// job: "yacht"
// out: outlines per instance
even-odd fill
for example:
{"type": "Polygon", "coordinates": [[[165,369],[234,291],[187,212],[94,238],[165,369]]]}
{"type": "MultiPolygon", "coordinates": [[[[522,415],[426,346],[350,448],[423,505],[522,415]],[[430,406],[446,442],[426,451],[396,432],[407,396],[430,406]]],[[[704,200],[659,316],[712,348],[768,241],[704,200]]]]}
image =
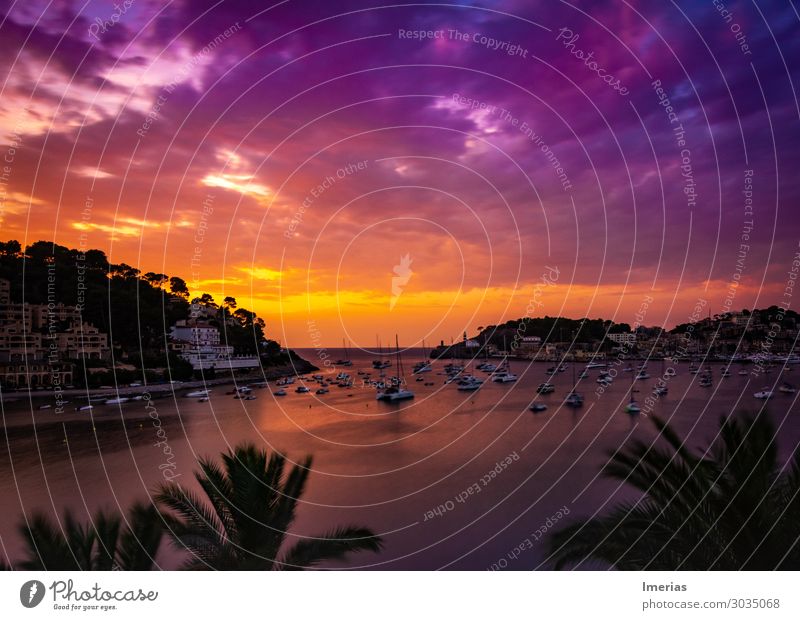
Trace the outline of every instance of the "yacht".
{"type": "Polygon", "coordinates": [[[537,388],[537,392],[541,394],[546,394],[551,393],[555,391],[555,387],[553,384],[545,382],[547,383],[541,383],[537,388]]]}
{"type": "Polygon", "coordinates": [[[710,376],[706,375],[700,379],[699,384],[700,387],[711,387],[712,385],[712,380],[710,376]]]}
{"type": "Polygon", "coordinates": [[[303,386],[301,385],[296,388],[295,392],[298,393],[309,393],[310,391],[309,387],[303,386]]]}
{"type": "Polygon", "coordinates": [[[392,386],[385,389],[377,394],[376,400],[390,401],[394,401],[414,398],[414,393],[408,390],[392,386]]]}
{"type": "Polygon", "coordinates": [[[404,383],[403,378],[403,369],[398,339],[396,335],[396,356],[397,374],[395,380],[388,386],[379,391],[376,395],[376,400],[387,401],[396,401],[414,398],[414,393],[411,391],[402,387],[404,383]]]}
{"type": "Polygon", "coordinates": [[[279,389],[273,392],[273,395],[278,396],[286,396],[287,394],[286,390],[282,388],[279,389]]]}
{"type": "Polygon", "coordinates": [[[419,362],[413,366],[412,373],[414,374],[418,374],[422,373],[431,372],[432,370],[430,363],[426,362],[419,362]]]}
{"type": "Polygon", "coordinates": [[[741,376],[746,376],[749,374],[747,370],[741,369],[737,374],[741,376]]]}
{"type": "Polygon", "coordinates": [[[641,412],[641,408],[636,401],[632,399],[625,407],[625,411],[630,414],[637,414],[641,412]]]}
{"type": "Polygon", "coordinates": [[[186,394],[185,393],[185,397],[190,398],[204,398],[209,396],[209,390],[205,389],[206,390],[198,390],[192,391],[186,394]]]}
{"type": "Polygon", "coordinates": [[[126,397],[117,397],[119,398],[114,398],[106,400],[105,404],[109,405],[116,404],[123,404],[129,402],[130,399],[126,397]]]}
{"type": "Polygon", "coordinates": [[[86,405],[82,405],[75,408],[76,411],[90,411],[94,408],[92,404],[88,404],[86,405]]]}
{"type": "Polygon", "coordinates": [[[565,405],[573,407],[579,407],[583,405],[584,399],[582,395],[574,391],[568,394],[564,402],[565,405]]]}
{"type": "Polygon", "coordinates": [[[644,370],[642,370],[636,375],[635,379],[640,380],[649,379],[650,375],[644,370]]]}
{"type": "Polygon", "coordinates": [[[315,393],[318,395],[329,393],[329,389],[324,387],[317,389],[315,393]]]}
{"type": "Polygon", "coordinates": [[[586,365],[586,369],[605,368],[606,368],[607,364],[603,363],[595,362],[591,362],[586,365]]]}
{"type": "Polygon", "coordinates": [[[763,399],[765,400],[773,397],[773,393],[768,387],[764,387],[761,391],[754,393],[754,397],[758,399],[763,399]]]}
{"type": "Polygon", "coordinates": [[[530,406],[530,410],[534,412],[541,412],[547,410],[547,406],[541,403],[535,403],[530,406]]]}
{"type": "Polygon", "coordinates": [[[483,372],[490,373],[494,372],[498,369],[497,368],[494,364],[488,363],[483,365],[481,369],[483,372]]]}
{"type": "Polygon", "coordinates": [[[491,375],[491,380],[494,382],[504,383],[517,381],[518,377],[514,374],[506,371],[502,372],[497,372],[491,375]]]}
{"type": "Polygon", "coordinates": [[[605,385],[608,385],[613,382],[612,378],[608,375],[601,375],[596,381],[597,383],[605,385]]]}
{"type": "Polygon", "coordinates": [[[479,389],[483,383],[483,381],[477,378],[473,377],[467,377],[458,382],[457,389],[461,391],[473,391],[479,389]]]}

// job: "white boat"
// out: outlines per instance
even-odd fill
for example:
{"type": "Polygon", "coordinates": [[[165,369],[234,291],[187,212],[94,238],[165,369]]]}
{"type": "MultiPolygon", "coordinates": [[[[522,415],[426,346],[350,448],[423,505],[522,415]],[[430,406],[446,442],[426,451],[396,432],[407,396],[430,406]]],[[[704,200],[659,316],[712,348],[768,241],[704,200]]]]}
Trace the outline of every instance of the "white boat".
{"type": "Polygon", "coordinates": [[[644,371],[640,371],[636,376],[635,379],[637,380],[641,380],[648,379],[651,377],[648,373],[644,371]]]}
{"type": "Polygon", "coordinates": [[[81,405],[83,406],[76,407],[76,411],[88,411],[93,409],[94,408],[93,405],[81,405]]]}
{"type": "Polygon", "coordinates": [[[779,387],[779,391],[783,393],[788,393],[792,394],[797,392],[797,389],[792,385],[786,382],[785,382],[779,387]]]}
{"type": "Polygon", "coordinates": [[[185,394],[185,397],[190,398],[203,398],[209,396],[209,390],[195,390],[185,394]]]}
{"type": "Polygon", "coordinates": [[[276,391],[273,392],[273,395],[278,396],[286,396],[287,394],[286,390],[285,390],[281,388],[276,391]]]}
{"type": "Polygon", "coordinates": [[[394,401],[414,398],[414,393],[409,390],[402,389],[398,387],[388,387],[381,391],[376,396],[376,400],[387,401],[394,401]]]}
{"type": "Polygon", "coordinates": [[[119,398],[114,398],[106,400],[105,404],[109,405],[116,404],[123,404],[129,402],[130,399],[126,397],[117,397],[119,398]]]}
{"type": "Polygon", "coordinates": [[[474,377],[467,377],[458,382],[457,389],[461,391],[473,391],[479,389],[483,383],[483,381],[474,377]]]}
{"type": "Polygon", "coordinates": [[[743,369],[739,371],[738,372],[737,374],[741,376],[747,376],[749,373],[745,370],[743,369]]]}
{"type": "Polygon", "coordinates": [[[774,393],[767,387],[764,387],[761,391],[754,393],[754,397],[758,399],[763,399],[765,400],[773,397],[774,393]]]}
{"type": "Polygon", "coordinates": [[[667,394],[669,389],[665,386],[658,386],[654,388],[653,393],[654,394],[658,396],[662,396],[667,394]]]}
{"type": "Polygon", "coordinates": [[[565,405],[573,407],[579,407],[583,405],[584,399],[582,395],[576,392],[572,392],[568,394],[564,402],[565,405]]]}
{"type": "Polygon", "coordinates": [[[641,412],[641,408],[635,400],[632,400],[626,405],[625,410],[626,412],[632,414],[637,414],[641,412]]]}
{"type": "Polygon", "coordinates": [[[550,383],[541,383],[537,388],[537,393],[544,394],[551,393],[555,391],[555,386],[550,383]]]}
{"type": "Polygon", "coordinates": [[[507,372],[497,372],[492,374],[491,379],[494,382],[504,383],[513,382],[518,379],[517,375],[507,372]]]}
{"type": "Polygon", "coordinates": [[[402,379],[404,376],[398,339],[396,335],[396,356],[397,374],[391,385],[380,390],[376,395],[376,400],[392,402],[414,398],[414,393],[407,389],[400,387],[405,383],[402,379]]]}
{"type": "Polygon", "coordinates": [[[493,364],[489,363],[490,364],[484,364],[480,370],[487,373],[491,373],[496,371],[497,367],[493,364]]]}
{"type": "Polygon", "coordinates": [[[596,381],[596,382],[600,384],[609,385],[613,381],[611,377],[607,375],[599,377],[596,381]]]}
{"type": "Polygon", "coordinates": [[[297,393],[306,393],[310,392],[310,389],[308,387],[304,386],[298,386],[295,391],[297,393]]]}
{"type": "Polygon", "coordinates": [[[329,389],[325,388],[321,388],[315,391],[317,392],[314,392],[318,395],[329,393],[329,389]]]}
{"type": "Polygon", "coordinates": [[[606,368],[607,364],[606,363],[592,362],[591,362],[586,365],[586,369],[605,368],[606,368]]]}
{"type": "Polygon", "coordinates": [[[539,412],[547,410],[547,406],[541,403],[535,403],[530,406],[530,410],[534,412],[539,412]]]}

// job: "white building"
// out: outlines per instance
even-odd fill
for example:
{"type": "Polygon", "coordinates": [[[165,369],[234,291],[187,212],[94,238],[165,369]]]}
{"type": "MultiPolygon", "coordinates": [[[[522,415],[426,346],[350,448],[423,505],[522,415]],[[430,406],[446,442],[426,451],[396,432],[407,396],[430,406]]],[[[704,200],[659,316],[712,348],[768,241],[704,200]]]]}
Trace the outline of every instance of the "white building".
{"type": "Polygon", "coordinates": [[[234,347],[221,344],[219,329],[205,322],[188,323],[180,320],[169,332],[172,339],[171,348],[175,351],[196,370],[257,368],[261,365],[258,356],[234,356],[234,347]]]}
{"type": "Polygon", "coordinates": [[[622,345],[628,346],[632,346],[636,344],[636,334],[633,332],[628,332],[626,333],[616,333],[608,334],[607,338],[613,342],[622,345]]]}

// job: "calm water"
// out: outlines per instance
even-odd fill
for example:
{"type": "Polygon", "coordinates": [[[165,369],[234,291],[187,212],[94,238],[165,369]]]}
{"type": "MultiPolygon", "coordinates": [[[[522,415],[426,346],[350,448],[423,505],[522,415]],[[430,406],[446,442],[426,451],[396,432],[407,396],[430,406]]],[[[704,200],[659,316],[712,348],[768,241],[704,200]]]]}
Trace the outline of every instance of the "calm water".
{"type": "MultiPolygon", "coordinates": [[[[313,535],[343,523],[366,524],[384,536],[388,546],[381,555],[357,555],[349,567],[405,569],[486,569],[503,557],[509,569],[534,569],[545,559],[543,542],[535,542],[514,561],[506,555],[566,505],[571,511],[561,522],[592,514],[627,494],[614,483],[596,476],[608,455],[630,436],[653,437],[647,417],[632,418],[623,412],[631,384],[630,373],[622,373],[601,398],[595,398],[597,369],[580,384],[587,403],[576,412],[560,405],[572,382],[572,368],[553,377],[557,392],[539,398],[549,409],[535,415],[527,409],[549,363],[511,362],[511,369],[521,377],[516,384],[487,383],[477,392],[460,392],[443,381],[441,361],[425,377],[433,386],[409,380],[416,399],[397,404],[376,403],[374,389],[332,387],[329,395],[295,394],[291,386],[288,397],[273,397],[270,389],[255,390],[258,400],[242,402],[224,394],[228,386],[217,387],[206,404],[187,398],[153,400],[173,453],[177,481],[191,485],[196,456],[212,456],[245,440],[284,451],[293,459],[312,453],[315,459],[309,486],[294,532],[313,535]]],[[[125,508],[135,499],[144,499],[161,480],[165,459],[143,401],[95,408],[94,413],[57,414],[15,402],[3,406],[7,445],[0,455],[0,489],[3,499],[0,529],[4,550],[12,559],[19,557],[20,543],[16,528],[22,511],[71,509],[81,515],[100,506],[125,508]]],[[[751,396],[765,384],[800,375],[800,368],[756,380],[736,375],[721,380],[717,362],[713,388],[700,388],[684,364],[655,408],[657,414],[667,418],[698,447],[715,434],[718,417],[740,409],[756,410],[762,403],[751,396]]],[[[780,445],[785,456],[800,440],[795,396],[780,394],[768,405],[778,423],[783,423],[780,445]]],[[[639,402],[649,395],[662,363],[649,363],[650,380],[636,381],[639,402]]],[[[358,369],[372,370],[369,355],[350,351],[355,366],[345,370],[355,377],[358,369]]],[[[159,560],[165,568],[174,567],[180,559],[167,550],[159,560]]],[[[409,351],[404,358],[408,366],[422,356],[409,351]]],[[[317,360],[314,351],[299,351],[309,361],[317,360]]]]}

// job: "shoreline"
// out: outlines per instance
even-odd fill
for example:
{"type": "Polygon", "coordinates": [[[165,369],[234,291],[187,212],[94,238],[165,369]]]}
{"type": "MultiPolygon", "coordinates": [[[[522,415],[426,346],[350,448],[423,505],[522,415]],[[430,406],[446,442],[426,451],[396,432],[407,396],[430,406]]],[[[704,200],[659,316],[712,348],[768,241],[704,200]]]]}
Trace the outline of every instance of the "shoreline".
{"type": "Polygon", "coordinates": [[[127,385],[116,387],[111,386],[99,388],[78,388],[58,390],[53,389],[0,391],[0,402],[7,404],[28,400],[49,399],[58,400],[57,395],[65,399],[69,397],[90,401],[95,399],[123,397],[133,397],[147,394],[161,398],[184,391],[224,385],[274,381],[289,376],[298,376],[318,370],[316,366],[299,357],[294,364],[263,369],[259,372],[236,377],[230,376],[222,378],[194,380],[176,383],[161,383],[147,384],[143,382],[138,386],[131,387],[127,385]]]}

